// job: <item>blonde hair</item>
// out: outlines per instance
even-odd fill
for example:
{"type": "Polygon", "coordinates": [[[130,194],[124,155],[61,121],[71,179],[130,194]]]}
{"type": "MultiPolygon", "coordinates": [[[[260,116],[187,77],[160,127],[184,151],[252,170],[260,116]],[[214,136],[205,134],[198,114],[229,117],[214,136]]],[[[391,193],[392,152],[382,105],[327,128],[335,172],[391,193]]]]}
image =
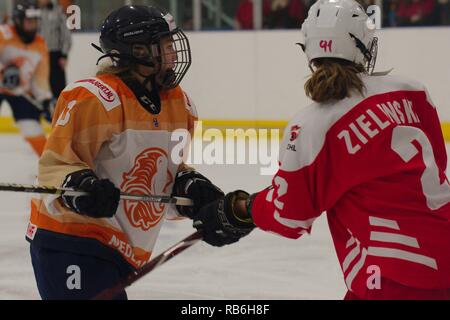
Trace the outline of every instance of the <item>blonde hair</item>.
{"type": "Polygon", "coordinates": [[[97,72],[96,76],[107,74],[117,75],[125,73],[131,71],[131,67],[130,66],[122,67],[118,67],[111,64],[103,64],[101,65],[100,65],[97,72]]]}
{"type": "Polygon", "coordinates": [[[340,59],[326,58],[314,60],[313,64],[316,68],[316,69],[306,83],[305,88],[306,95],[314,101],[320,103],[325,103],[334,100],[341,100],[351,96],[353,92],[357,92],[363,96],[366,89],[364,83],[359,74],[367,72],[363,65],[354,63],[340,59]]]}

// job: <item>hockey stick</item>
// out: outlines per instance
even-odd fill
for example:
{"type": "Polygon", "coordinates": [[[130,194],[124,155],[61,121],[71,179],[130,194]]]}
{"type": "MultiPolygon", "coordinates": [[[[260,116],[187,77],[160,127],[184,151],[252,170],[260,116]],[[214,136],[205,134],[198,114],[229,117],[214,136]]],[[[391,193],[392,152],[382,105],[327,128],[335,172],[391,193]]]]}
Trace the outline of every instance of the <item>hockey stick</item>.
{"type": "MultiPolygon", "coordinates": [[[[0,191],[24,192],[25,193],[50,194],[62,196],[62,195],[71,196],[77,196],[88,195],[87,192],[71,189],[29,185],[9,184],[0,183],[0,191]]],[[[192,200],[187,198],[165,196],[151,195],[142,195],[123,193],[122,191],[120,199],[123,200],[131,200],[149,202],[164,203],[168,203],[177,205],[182,206],[192,206],[193,204],[192,200]]]]}
{"type": "Polygon", "coordinates": [[[153,270],[172,258],[185,250],[195,244],[202,239],[202,234],[198,231],[185,238],[153,259],[147,264],[135,273],[130,275],[125,279],[121,281],[116,285],[103,291],[99,294],[94,297],[93,300],[109,300],[113,298],[129,286],[137,281],[149,273],[153,270]]]}
{"type": "Polygon", "coordinates": [[[24,98],[37,109],[42,112],[43,110],[44,112],[44,108],[43,104],[32,97],[26,94],[23,94],[22,97],[24,98]]]}

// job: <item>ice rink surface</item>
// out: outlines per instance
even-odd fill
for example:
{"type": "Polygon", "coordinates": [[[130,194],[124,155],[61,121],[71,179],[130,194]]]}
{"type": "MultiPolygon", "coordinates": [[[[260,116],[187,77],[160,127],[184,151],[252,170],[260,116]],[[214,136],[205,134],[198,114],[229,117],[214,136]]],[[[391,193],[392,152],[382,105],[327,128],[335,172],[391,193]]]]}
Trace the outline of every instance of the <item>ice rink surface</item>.
{"type": "MultiPolygon", "coordinates": [[[[236,244],[222,248],[214,248],[204,243],[198,243],[149,274],[127,290],[130,299],[288,299],[342,299],[347,292],[329,232],[325,214],[316,221],[311,235],[295,240],[284,239],[279,236],[257,230],[236,244]]],[[[0,299],[39,299],[29,255],[29,243],[24,239],[29,215],[29,194],[0,192],[0,299]]],[[[37,171],[37,158],[19,135],[0,135],[0,182],[9,183],[34,183],[37,171]]],[[[197,169],[214,181],[226,192],[240,188],[252,192],[259,191],[270,184],[271,177],[259,175],[260,167],[255,165],[239,165],[217,166],[195,165],[197,169]]],[[[195,231],[188,220],[179,222],[166,222],[161,231],[154,256],[195,231]]]]}

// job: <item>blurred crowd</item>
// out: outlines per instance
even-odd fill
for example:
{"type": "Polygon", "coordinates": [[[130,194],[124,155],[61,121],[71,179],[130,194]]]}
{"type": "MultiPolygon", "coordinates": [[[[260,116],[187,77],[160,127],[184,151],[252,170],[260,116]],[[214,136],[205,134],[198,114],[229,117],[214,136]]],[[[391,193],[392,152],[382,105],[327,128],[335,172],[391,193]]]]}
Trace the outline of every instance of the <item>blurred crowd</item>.
{"type": "MultiPolygon", "coordinates": [[[[450,0],[357,0],[366,8],[371,5],[382,3],[382,27],[419,26],[427,26],[450,25],[450,0]]],[[[220,11],[223,16],[218,20],[214,12],[214,8],[211,4],[216,2],[205,0],[202,4],[202,30],[221,30],[238,29],[249,30],[253,29],[253,0],[220,0],[220,11]]],[[[282,29],[299,28],[306,17],[310,7],[314,4],[316,0],[263,0],[263,29],[282,29]]],[[[112,7],[117,7],[124,4],[127,0],[51,0],[61,7],[64,12],[68,5],[75,4],[80,6],[83,14],[82,21],[82,31],[97,31],[102,19],[112,7]]],[[[129,0],[129,2],[137,4],[155,4],[176,12],[179,23],[186,30],[193,30],[193,0],[176,0],[176,9],[170,7],[175,3],[171,0],[129,0]]],[[[4,0],[0,0],[0,20],[3,13],[1,10],[4,0]]],[[[2,20],[6,22],[6,17],[2,20]]]]}
{"type": "MultiPolygon", "coordinates": [[[[384,0],[382,3],[382,27],[413,26],[450,25],[450,0],[384,0]]],[[[309,9],[316,0],[263,0],[263,28],[268,29],[281,29],[298,28],[302,23],[306,17],[309,9]]],[[[235,29],[253,29],[253,0],[240,0],[235,17],[235,29]]],[[[359,2],[366,8],[371,5],[375,5],[378,2],[374,0],[360,0],[359,2]]]]}
{"type": "Polygon", "coordinates": [[[385,0],[383,4],[384,18],[384,25],[393,27],[398,26],[419,26],[442,25],[450,25],[450,0],[385,0]]]}
{"type": "MultiPolygon", "coordinates": [[[[309,8],[315,1],[289,0],[263,0],[263,28],[268,29],[282,29],[297,28],[305,19],[309,8]]],[[[236,11],[235,22],[235,29],[253,29],[253,0],[241,0],[236,11]]]]}

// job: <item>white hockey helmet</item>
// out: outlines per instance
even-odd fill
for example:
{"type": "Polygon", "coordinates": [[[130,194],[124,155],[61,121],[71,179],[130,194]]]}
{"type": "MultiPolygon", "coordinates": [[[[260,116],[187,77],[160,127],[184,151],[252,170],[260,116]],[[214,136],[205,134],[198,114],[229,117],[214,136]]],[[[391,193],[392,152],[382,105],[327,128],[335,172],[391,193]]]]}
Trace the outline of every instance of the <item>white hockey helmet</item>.
{"type": "Polygon", "coordinates": [[[301,31],[303,38],[299,44],[305,52],[310,66],[314,59],[321,58],[337,58],[365,65],[369,73],[372,73],[375,66],[378,46],[378,39],[374,37],[375,31],[375,25],[372,19],[366,13],[361,5],[353,0],[319,0],[310,8],[307,19],[303,23],[301,31]]]}

